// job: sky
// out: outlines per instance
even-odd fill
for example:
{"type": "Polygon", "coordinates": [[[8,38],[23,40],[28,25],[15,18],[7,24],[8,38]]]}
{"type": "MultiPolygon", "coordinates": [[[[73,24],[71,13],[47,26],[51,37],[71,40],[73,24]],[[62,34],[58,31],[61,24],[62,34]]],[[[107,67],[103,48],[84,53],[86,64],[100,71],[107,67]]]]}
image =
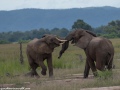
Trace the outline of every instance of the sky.
{"type": "Polygon", "coordinates": [[[31,8],[46,9],[64,9],[73,8],[77,8],[92,7],[97,7],[106,6],[110,6],[120,8],[120,0],[0,0],[0,10],[14,10],[18,9],[31,8]]]}

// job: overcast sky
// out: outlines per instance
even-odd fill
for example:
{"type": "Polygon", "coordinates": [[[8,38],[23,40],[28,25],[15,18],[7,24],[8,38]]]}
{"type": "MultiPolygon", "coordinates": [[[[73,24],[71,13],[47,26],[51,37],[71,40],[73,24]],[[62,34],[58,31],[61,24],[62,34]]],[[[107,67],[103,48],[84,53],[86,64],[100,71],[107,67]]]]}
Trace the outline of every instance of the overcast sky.
{"type": "Polygon", "coordinates": [[[120,8],[120,0],[0,0],[0,10],[13,10],[18,9],[29,8],[33,8],[48,9],[60,9],[73,8],[77,8],[90,7],[94,7],[98,6],[96,7],[105,6],[111,6],[120,8]]]}

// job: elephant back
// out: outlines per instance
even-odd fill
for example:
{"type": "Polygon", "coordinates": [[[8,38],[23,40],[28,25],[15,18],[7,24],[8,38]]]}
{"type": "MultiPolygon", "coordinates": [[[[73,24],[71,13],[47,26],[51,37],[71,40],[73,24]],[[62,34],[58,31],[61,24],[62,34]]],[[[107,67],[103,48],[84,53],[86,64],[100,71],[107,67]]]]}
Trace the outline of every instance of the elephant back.
{"type": "Polygon", "coordinates": [[[34,52],[39,54],[43,54],[47,53],[48,54],[53,52],[53,50],[44,42],[40,39],[35,39],[31,41],[30,41],[27,46],[27,50],[30,52],[34,52]]]}

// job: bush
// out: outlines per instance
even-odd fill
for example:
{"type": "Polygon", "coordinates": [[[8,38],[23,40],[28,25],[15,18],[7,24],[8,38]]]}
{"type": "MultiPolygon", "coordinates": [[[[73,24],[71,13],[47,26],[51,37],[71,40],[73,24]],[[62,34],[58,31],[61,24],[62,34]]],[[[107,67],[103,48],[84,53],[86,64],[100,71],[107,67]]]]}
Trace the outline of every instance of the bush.
{"type": "Polygon", "coordinates": [[[109,71],[107,70],[103,72],[99,72],[99,77],[97,78],[104,79],[108,79],[112,78],[112,71],[109,71]]]}
{"type": "Polygon", "coordinates": [[[19,40],[18,43],[27,43],[31,40],[19,40]]]}
{"type": "Polygon", "coordinates": [[[9,44],[10,42],[6,40],[0,40],[0,44],[9,44]]]}

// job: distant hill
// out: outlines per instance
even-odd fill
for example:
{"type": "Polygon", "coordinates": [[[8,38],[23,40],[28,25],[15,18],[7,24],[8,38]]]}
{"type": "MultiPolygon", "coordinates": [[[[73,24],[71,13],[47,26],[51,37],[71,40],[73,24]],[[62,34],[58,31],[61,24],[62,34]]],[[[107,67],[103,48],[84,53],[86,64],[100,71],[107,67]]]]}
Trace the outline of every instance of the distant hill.
{"type": "Polygon", "coordinates": [[[106,25],[110,21],[119,19],[120,21],[120,8],[110,7],[92,7],[88,8],[82,8],[64,9],[23,9],[19,10],[5,11],[0,11],[0,32],[5,31],[23,31],[35,29],[44,28],[48,29],[57,28],[64,28],[71,29],[71,27],[73,24],[77,19],[81,19],[85,21],[85,22],[89,24],[93,27],[97,27],[102,25],[106,25]]]}

